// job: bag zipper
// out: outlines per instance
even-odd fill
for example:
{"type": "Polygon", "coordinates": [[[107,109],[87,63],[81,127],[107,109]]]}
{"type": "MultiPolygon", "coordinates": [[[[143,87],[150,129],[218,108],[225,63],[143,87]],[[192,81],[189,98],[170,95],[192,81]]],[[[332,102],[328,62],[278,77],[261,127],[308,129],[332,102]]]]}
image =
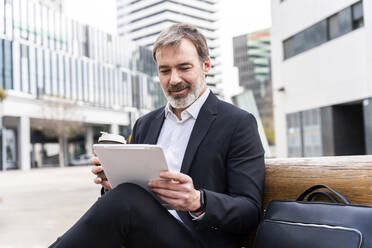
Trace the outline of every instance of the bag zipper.
{"type": "Polygon", "coordinates": [[[295,222],[291,222],[275,220],[269,220],[267,219],[263,221],[265,221],[274,223],[278,223],[292,225],[296,226],[315,227],[320,227],[337,230],[342,230],[354,232],[358,234],[360,239],[359,243],[358,248],[361,248],[362,244],[363,236],[361,232],[357,229],[353,228],[349,228],[340,226],[333,226],[322,224],[312,224],[295,222]]]}

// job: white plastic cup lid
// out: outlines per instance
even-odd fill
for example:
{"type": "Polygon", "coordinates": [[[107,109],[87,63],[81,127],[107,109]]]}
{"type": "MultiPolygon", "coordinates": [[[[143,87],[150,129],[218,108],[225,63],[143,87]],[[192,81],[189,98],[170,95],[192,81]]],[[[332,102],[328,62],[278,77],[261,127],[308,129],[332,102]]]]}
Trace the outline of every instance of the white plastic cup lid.
{"type": "Polygon", "coordinates": [[[101,136],[99,137],[98,142],[108,141],[115,142],[123,144],[126,144],[126,141],[124,137],[120,135],[116,134],[107,133],[105,132],[101,132],[101,136]]]}

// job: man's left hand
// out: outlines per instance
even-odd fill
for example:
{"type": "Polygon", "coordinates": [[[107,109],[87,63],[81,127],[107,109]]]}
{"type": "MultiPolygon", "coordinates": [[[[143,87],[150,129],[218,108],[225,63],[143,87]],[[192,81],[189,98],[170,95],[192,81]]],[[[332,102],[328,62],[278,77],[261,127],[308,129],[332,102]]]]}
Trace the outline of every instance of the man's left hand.
{"type": "Polygon", "coordinates": [[[200,208],[200,191],[195,189],[193,183],[192,178],[185,174],[178,172],[171,172],[167,171],[165,172],[160,172],[159,177],[162,179],[156,180],[150,180],[148,184],[150,188],[159,198],[173,207],[177,210],[186,211],[193,211],[200,208]]]}

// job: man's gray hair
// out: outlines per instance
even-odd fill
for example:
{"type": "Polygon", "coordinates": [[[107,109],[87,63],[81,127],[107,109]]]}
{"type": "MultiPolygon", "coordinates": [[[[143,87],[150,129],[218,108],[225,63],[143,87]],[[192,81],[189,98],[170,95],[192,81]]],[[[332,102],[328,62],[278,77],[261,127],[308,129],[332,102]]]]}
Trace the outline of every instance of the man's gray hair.
{"type": "Polygon", "coordinates": [[[199,32],[197,28],[191,25],[187,24],[175,24],[160,33],[154,44],[153,49],[153,57],[156,62],[156,53],[159,48],[170,46],[177,47],[182,39],[185,38],[189,39],[193,43],[197,50],[198,55],[201,62],[204,62],[209,56],[209,52],[205,36],[199,32]]]}

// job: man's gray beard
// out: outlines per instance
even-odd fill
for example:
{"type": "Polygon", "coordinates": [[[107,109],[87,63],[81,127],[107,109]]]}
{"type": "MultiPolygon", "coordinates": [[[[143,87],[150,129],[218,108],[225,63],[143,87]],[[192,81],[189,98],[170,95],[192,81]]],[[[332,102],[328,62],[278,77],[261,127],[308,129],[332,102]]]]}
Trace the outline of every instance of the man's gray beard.
{"type": "Polygon", "coordinates": [[[203,80],[201,80],[193,86],[195,87],[190,89],[192,90],[187,94],[187,96],[182,98],[176,99],[167,93],[165,93],[166,98],[170,105],[174,108],[185,108],[189,106],[197,100],[204,88],[204,84],[203,80]]]}

